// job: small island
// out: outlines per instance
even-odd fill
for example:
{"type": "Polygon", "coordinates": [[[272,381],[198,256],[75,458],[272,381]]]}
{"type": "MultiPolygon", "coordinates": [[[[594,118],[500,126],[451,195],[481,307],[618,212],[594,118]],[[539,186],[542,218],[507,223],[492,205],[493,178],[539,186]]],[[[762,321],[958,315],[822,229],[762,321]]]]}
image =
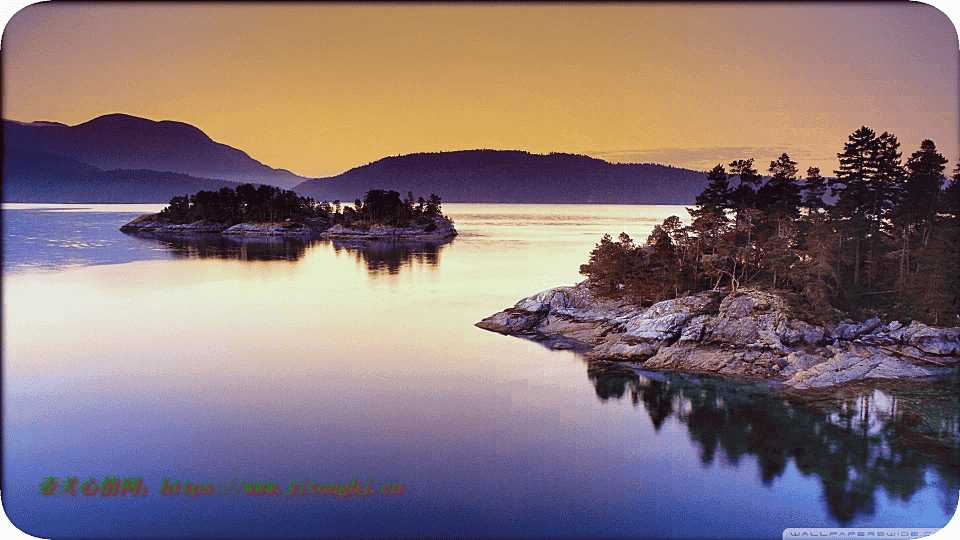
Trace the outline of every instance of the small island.
{"type": "Polygon", "coordinates": [[[122,226],[121,231],[131,233],[190,234],[212,234],[254,236],[313,236],[333,239],[442,241],[451,239],[458,234],[451,219],[442,214],[440,197],[432,194],[427,201],[422,197],[415,201],[411,191],[404,200],[396,190],[369,189],[363,200],[356,199],[353,207],[342,205],[340,201],[318,203],[312,198],[299,196],[294,192],[267,185],[242,184],[235,189],[225,187],[216,192],[203,190],[191,196],[175,196],[160,213],[143,215],[122,226]]]}
{"type": "Polygon", "coordinates": [[[766,181],[748,159],[717,166],[708,173],[709,184],[696,200],[688,227],[675,215],[655,227],[645,244],[637,244],[624,232],[615,240],[606,234],[579,270],[587,279],[579,284],[545,290],[475,324],[480,328],[535,340],[551,348],[576,350],[591,360],[624,362],[646,371],[666,370],[744,380],[762,380],[789,392],[836,386],[863,379],[924,379],[956,375],[960,351],[960,165],[944,190],[946,161],[929,139],[903,164],[896,136],[863,127],[851,135],[839,157],[840,166],[834,178],[825,178],[812,166],[801,180],[796,164],[786,153],[771,163],[766,181]],[[740,180],[735,188],[728,183],[734,176],[740,180]],[[832,203],[823,198],[830,187],[832,203]]]}

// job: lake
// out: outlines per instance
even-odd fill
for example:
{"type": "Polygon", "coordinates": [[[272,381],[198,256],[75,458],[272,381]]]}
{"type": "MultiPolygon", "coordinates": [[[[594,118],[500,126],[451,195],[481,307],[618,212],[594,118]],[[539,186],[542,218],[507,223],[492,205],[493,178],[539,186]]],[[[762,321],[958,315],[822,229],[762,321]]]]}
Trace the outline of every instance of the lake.
{"type": "Polygon", "coordinates": [[[443,204],[461,234],[447,244],[336,243],[321,240],[140,237],[119,233],[120,224],[163,205],[3,205],[3,504],[12,522],[37,537],[157,537],[445,537],[778,538],[790,527],[943,527],[956,512],[960,488],[960,409],[956,382],[853,387],[835,395],[791,401],[761,386],[629,369],[475,328],[473,323],[543,289],[581,281],[578,269],[603,234],[625,231],[640,243],[668,215],[688,216],[679,206],[443,204]],[[140,477],[145,495],[84,496],[83,483],[140,477]],[[350,484],[355,480],[374,495],[288,494],[291,484],[350,484]],[[77,496],[39,494],[41,481],[77,477],[77,496]],[[198,497],[160,493],[164,481],[205,485],[198,497]],[[277,483],[282,496],[245,495],[245,483],[277,483]]]}

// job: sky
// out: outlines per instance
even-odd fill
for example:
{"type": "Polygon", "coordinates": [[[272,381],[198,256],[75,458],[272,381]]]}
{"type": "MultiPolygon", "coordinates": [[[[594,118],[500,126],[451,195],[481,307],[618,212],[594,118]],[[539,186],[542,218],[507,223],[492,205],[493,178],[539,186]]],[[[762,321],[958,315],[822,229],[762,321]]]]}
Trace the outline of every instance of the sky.
{"type": "Polygon", "coordinates": [[[483,148],[586,154],[615,162],[653,162],[703,170],[738,159],[754,158],[761,172],[784,151],[804,170],[814,165],[831,175],[847,137],[862,125],[899,136],[905,159],[931,138],[953,167],[960,155],[959,82],[960,50],[953,22],[936,8],[920,3],[851,4],[727,3],[545,4],[541,5],[471,4],[78,4],[33,4],[14,14],[2,38],[2,118],[20,121],[55,121],[73,125],[113,112],[193,124],[217,141],[241,149],[263,163],[308,177],[329,176],[391,155],[483,148]]]}

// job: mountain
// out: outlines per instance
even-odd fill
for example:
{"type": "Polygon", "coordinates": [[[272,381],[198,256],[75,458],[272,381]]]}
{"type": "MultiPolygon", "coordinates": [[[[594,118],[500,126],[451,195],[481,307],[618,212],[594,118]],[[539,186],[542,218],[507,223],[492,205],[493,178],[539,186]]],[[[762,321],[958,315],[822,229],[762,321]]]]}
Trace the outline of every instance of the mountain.
{"type": "Polygon", "coordinates": [[[201,190],[217,190],[223,187],[237,187],[238,183],[223,180],[193,177],[180,173],[145,170],[118,170],[106,171],[66,156],[34,151],[23,150],[17,147],[5,146],[3,169],[3,202],[71,203],[167,203],[173,196],[191,194],[201,190]]]}
{"type": "Polygon", "coordinates": [[[178,173],[195,177],[240,182],[271,184],[287,189],[305,180],[287,170],[271,168],[255,160],[241,150],[213,141],[199,129],[186,123],[170,121],[155,121],[123,114],[108,114],[74,126],[51,122],[22,123],[8,120],[3,121],[4,145],[26,151],[69,158],[105,171],[120,169],[178,173]]]}
{"type": "Polygon", "coordinates": [[[447,202],[648,204],[693,204],[696,196],[707,186],[706,173],[656,164],[615,164],[587,156],[557,153],[542,155],[519,151],[483,150],[469,150],[452,152],[412,154],[385,158],[332,177],[307,180],[293,188],[298,194],[319,200],[351,202],[365,194],[367,190],[377,188],[398,190],[404,197],[408,191],[426,198],[433,192],[447,202]]]}

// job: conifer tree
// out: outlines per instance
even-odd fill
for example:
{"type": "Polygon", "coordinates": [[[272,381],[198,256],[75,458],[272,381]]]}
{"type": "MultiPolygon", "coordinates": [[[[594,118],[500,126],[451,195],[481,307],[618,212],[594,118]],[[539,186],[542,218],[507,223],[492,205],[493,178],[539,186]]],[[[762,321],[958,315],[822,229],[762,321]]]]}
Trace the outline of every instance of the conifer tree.
{"type": "MultiPolygon", "coordinates": [[[[707,174],[708,186],[695,199],[698,208],[687,210],[694,219],[691,227],[697,234],[700,241],[714,246],[716,240],[721,234],[723,229],[729,221],[726,215],[726,210],[731,208],[731,192],[726,171],[722,165],[718,164],[707,174]]],[[[694,256],[699,261],[699,252],[694,256]]],[[[703,250],[698,248],[698,252],[703,250]]]]}
{"type": "Polygon", "coordinates": [[[878,149],[877,137],[874,131],[864,126],[849,136],[843,152],[837,154],[841,167],[835,171],[836,177],[830,182],[831,194],[838,198],[833,208],[833,218],[839,222],[841,231],[852,236],[854,244],[853,270],[854,274],[853,280],[854,286],[859,283],[861,265],[862,261],[861,244],[865,239],[870,223],[868,212],[872,202],[870,182],[875,174],[875,159],[878,149]]]}
{"type": "Polygon", "coordinates": [[[732,208],[739,213],[748,208],[754,207],[756,203],[756,189],[762,181],[762,177],[753,166],[754,158],[746,160],[736,160],[730,163],[730,176],[738,176],[739,180],[739,185],[731,193],[731,198],[732,208]]]}
{"type": "Polygon", "coordinates": [[[822,197],[826,192],[826,181],[821,175],[820,169],[816,167],[811,167],[807,169],[807,174],[803,186],[803,198],[802,207],[807,209],[810,214],[817,214],[822,210],[828,208],[822,197]]]}
{"type": "Polygon", "coordinates": [[[913,153],[906,163],[907,173],[900,202],[894,211],[894,221],[900,229],[901,247],[897,289],[902,292],[907,280],[907,276],[911,263],[911,237],[915,231],[919,243],[926,245],[933,222],[936,217],[944,175],[946,160],[936,149],[935,144],[929,140],[924,140],[919,151],[913,153]]]}
{"type": "Polygon", "coordinates": [[[797,177],[797,164],[784,152],[777,160],[770,163],[769,171],[771,175],[770,180],[757,191],[757,204],[759,209],[775,218],[778,224],[778,236],[782,236],[780,232],[780,221],[786,218],[797,219],[800,215],[799,209],[802,203],[801,190],[797,177]]]}
{"type": "Polygon", "coordinates": [[[908,172],[903,188],[903,195],[896,212],[907,224],[917,227],[922,240],[925,240],[928,231],[936,216],[942,187],[945,179],[944,173],[947,160],[937,150],[933,140],[924,140],[919,151],[913,153],[906,163],[906,168],[908,172]]]}

